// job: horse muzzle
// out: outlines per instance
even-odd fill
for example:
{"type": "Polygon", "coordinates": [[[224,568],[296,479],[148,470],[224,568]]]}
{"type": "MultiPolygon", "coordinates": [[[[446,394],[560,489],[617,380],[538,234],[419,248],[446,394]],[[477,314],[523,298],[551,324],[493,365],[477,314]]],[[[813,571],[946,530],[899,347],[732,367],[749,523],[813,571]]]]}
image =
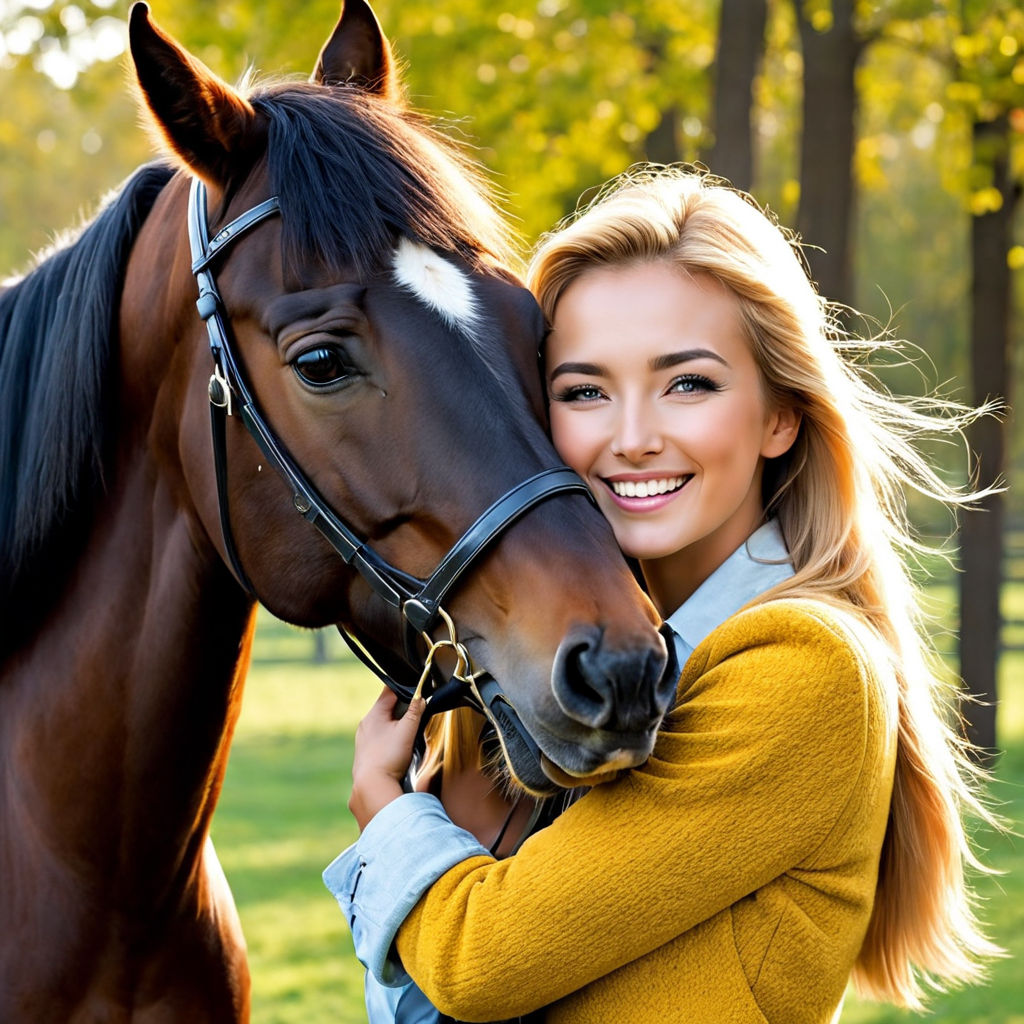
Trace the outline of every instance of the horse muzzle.
{"type": "Polygon", "coordinates": [[[526,725],[502,693],[489,701],[485,713],[495,726],[508,767],[518,783],[533,793],[551,793],[552,787],[569,788],[595,785],[608,780],[620,771],[642,765],[652,751],[660,723],[674,697],[680,669],[669,627],[661,626],[661,649],[627,652],[611,648],[601,630],[594,628],[575,629],[560,645],[552,671],[552,705],[543,722],[527,716],[526,725]]]}

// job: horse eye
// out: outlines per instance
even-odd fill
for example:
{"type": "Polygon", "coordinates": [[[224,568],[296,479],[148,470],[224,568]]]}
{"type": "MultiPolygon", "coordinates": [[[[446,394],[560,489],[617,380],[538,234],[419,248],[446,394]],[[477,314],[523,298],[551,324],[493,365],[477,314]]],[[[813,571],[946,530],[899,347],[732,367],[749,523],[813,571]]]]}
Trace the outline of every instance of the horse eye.
{"type": "Polygon", "coordinates": [[[292,366],[296,374],[306,383],[315,387],[323,387],[340,383],[354,373],[353,369],[346,360],[344,353],[333,347],[323,346],[303,352],[293,361],[292,366]]]}

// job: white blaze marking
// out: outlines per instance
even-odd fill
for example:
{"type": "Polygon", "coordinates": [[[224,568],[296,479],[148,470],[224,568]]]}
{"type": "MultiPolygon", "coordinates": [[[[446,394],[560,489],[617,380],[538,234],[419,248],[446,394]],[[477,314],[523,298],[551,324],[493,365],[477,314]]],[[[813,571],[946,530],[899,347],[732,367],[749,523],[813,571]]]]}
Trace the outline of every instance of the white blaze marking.
{"type": "Polygon", "coordinates": [[[402,236],[396,249],[393,264],[394,277],[398,284],[408,289],[420,300],[438,313],[447,324],[468,333],[477,324],[479,317],[477,305],[469,279],[463,272],[428,247],[402,236]]]}

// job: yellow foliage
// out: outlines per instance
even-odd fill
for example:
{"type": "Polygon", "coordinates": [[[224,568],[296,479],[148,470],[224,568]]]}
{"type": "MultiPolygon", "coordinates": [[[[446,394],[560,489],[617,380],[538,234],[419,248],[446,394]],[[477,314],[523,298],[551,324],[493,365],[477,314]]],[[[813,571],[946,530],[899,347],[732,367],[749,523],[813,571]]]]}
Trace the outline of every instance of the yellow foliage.
{"type": "Polygon", "coordinates": [[[952,81],[946,87],[946,95],[951,102],[975,105],[982,100],[982,89],[976,82],[952,81]]]}
{"type": "Polygon", "coordinates": [[[1003,196],[997,188],[991,186],[974,191],[969,198],[969,210],[975,216],[980,216],[998,211],[1003,206],[1003,196]]]}
{"type": "Polygon", "coordinates": [[[953,39],[953,51],[957,58],[963,62],[969,62],[983,52],[986,46],[984,37],[968,35],[960,35],[953,39]]]}
{"type": "Polygon", "coordinates": [[[831,9],[821,8],[812,12],[811,19],[812,26],[818,33],[826,33],[832,29],[834,21],[831,9]]]}
{"type": "Polygon", "coordinates": [[[879,191],[886,189],[888,182],[887,177],[882,166],[882,159],[884,155],[881,137],[877,136],[869,136],[858,140],[855,147],[854,160],[854,166],[858,182],[864,187],[879,191]]]}

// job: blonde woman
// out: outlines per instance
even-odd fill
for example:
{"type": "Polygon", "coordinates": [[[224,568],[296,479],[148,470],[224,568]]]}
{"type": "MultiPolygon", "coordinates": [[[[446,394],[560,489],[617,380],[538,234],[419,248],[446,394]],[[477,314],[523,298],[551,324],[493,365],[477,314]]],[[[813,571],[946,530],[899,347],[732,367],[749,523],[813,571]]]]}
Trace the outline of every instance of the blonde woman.
{"type": "Polygon", "coordinates": [[[419,707],[395,722],[385,695],[359,727],[350,806],[363,830],[359,842],[330,865],[324,877],[346,912],[373,987],[421,993],[441,1012],[463,1021],[491,1021],[536,1012],[542,1021],[824,1024],[837,1018],[850,979],[862,994],[919,1008],[927,985],[974,980],[995,950],[978,928],[964,871],[971,858],[961,816],[979,808],[963,746],[947,723],[943,694],[903,558],[913,546],[902,500],[908,486],[949,504],[964,501],[924,462],[911,441],[928,431],[958,431],[970,414],[898,401],[863,376],[849,356],[856,350],[808,281],[796,245],[748,198],[699,172],[651,169],[617,181],[577,219],[542,242],[529,281],[551,325],[545,353],[552,435],[561,456],[586,479],[626,555],[637,561],[653,601],[672,628],[683,675],[649,762],[593,789],[506,860],[497,861],[427,793],[401,794],[419,707]]]}

